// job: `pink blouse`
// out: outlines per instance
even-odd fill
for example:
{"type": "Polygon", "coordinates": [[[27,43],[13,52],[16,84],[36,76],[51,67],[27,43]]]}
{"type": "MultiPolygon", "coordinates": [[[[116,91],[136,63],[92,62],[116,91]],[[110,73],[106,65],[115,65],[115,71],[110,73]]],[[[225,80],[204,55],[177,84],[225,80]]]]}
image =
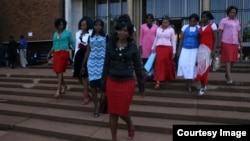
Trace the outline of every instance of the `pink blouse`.
{"type": "Polygon", "coordinates": [[[155,48],[160,45],[169,46],[173,47],[173,54],[177,53],[176,52],[176,42],[175,33],[174,29],[170,26],[166,29],[161,28],[163,27],[158,27],[156,34],[156,38],[155,39],[153,45],[151,49],[153,50],[157,49],[155,48]]]}
{"type": "Polygon", "coordinates": [[[230,19],[227,17],[225,18],[224,18],[220,21],[219,25],[219,29],[222,30],[223,30],[222,37],[222,42],[232,44],[237,44],[239,43],[238,36],[239,33],[241,28],[240,25],[240,23],[238,19],[230,19]]]}
{"type": "Polygon", "coordinates": [[[153,44],[156,34],[156,31],[158,26],[155,24],[154,23],[150,29],[147,25],[148,24],[142,24],[140,30],[140,34],[139,45],[142,46],[142,53],[141,57],[144,58],[148,58],[151,52],[151,48],[153,44]]]}

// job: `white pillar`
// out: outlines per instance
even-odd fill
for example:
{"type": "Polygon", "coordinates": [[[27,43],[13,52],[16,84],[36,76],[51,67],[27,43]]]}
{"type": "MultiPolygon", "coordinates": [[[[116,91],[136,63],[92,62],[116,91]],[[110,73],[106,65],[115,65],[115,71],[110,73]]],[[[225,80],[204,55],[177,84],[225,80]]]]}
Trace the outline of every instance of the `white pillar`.
{"type": "Polygon", "coordinates": [[[67,21],[67,25],[66,29],[67,29],[71,30],[72,28],[72,17],[71,19],[72,14],[72,10],[70,9],[72,9],[72,5],[71,0],[65,0],[65,20],[67,21]]]}
{"type": "Polygon", "coordinates": [[[206,11],[210,10],[210,0],[203,0],[202,12],[203,11],[205,11],[208,10],[206,11]]]}
{"type": "Polygon", "coordinates": [[[133,20],[133,0],[127,0],[127,13],[130,17],[132,22],[133,20]]]}

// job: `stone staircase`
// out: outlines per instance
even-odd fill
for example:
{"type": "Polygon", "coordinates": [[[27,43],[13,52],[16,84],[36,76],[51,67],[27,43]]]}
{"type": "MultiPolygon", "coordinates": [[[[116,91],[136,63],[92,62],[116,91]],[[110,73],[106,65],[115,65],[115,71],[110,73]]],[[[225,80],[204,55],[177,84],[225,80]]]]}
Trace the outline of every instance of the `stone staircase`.
{"type": "MultiPolygon", "coordinates": [[[[33,68],[26,71],[35,71],[32,73],[12,73],[0,71],[0,141],[35,141],[39,140],[44,141],[107,141],[111,139],[108,114],[101,114],[99,118],[93,118],[93,103],[91,102],[87,105],[81,105],[82,99],[81,87],[76,79],[72,79],[70,69],[65,77],[68,85],[67,93],[59,100],[53,98],[56,88],[56,79],[52,72],[49,74],[40,69],[33,68]],[[40,70],[42,72],[33,73],[40,70]]],[[[211,79],[209,82],[207,93],[203,96],[197,96],[196,93],[190,93],[186,92],[184,87],[185,81],[179,78],[172,82],[163,84],[160,90],[154,90],[154,82],[146,82],[146,88],[145,97],[141,97],[136,91],[131,108],[131,114],[136,130],[136,136],[133,141],[172,141],[172,131],[173,125],[181,124],[188,125],[209,125],[214,124],[218,125],[231,124],[250,124],[250,82],[249,78],[250,74],[245,73],[234,74],[237,79],[235,85],[231,86],[225,85],[225,81],[219,77],[224,75],[220,72],[211,72],[211,79]],[[241,75],[241,79],[236,77],[241,75]]],[[[119,124],[118,137],[119,141],[123,141],[127,140],[127,132],[125,123],[119,119],[119,124]]],[[[242,67],[238,67],[245,72],[249,71],[249,67],[242,67]]],[[[200,84],[195,84],[198,88],[200,84]]]]}

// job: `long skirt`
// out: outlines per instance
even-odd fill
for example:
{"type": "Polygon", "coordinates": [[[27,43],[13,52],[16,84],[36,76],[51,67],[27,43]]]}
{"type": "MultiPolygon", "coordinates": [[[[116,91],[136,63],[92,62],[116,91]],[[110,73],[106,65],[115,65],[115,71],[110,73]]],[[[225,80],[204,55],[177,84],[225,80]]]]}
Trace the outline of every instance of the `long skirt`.
{"type": "Polygon", "coordinates": [[[178,65],[177,76],[182,76],[186,79],[193,79],[195,78],[197,73],[196,68],[197,54],[198,50],[197,48],[193,49],[190,49],[182,48],[181,53],[179,59],[178,65]]]}
{"type": "Polygon", "coordinates": [[[108,77],[106,81],[106,92],[108,103],[108,113],[110,114],[114,114],[123,116],[128,115],[129,111],[129,107],[130,107],[133,96],[135,92],[135,88],[136,84],[135,85],[135,80],[115,80],[111,78],[108,77]]]}
{"type": "Polygon", "coordinates": [[[156,49],[156,56],[154,64],[154,80],[157,81],[170,81],[175,79],[175,69],[174,60],[172,59],[173,53],[173,48],[169,46],[157,46],[156,49]]]}
{"type": "Polygon", "coordinates": [[[69,52],[67,51],[61,50],[63,51],[55,51],[53,54],[53,68],[54,72],[59,73],[65,72],[69,59],[69,52]]]}
{"type": "Polygon", "coordinates": [[[223,43],[222,41],[221,45],[222,49],[221,47],[221,62],[237,62],[238,60],[238,46],[237,44],[233,44],[223,43]]]}

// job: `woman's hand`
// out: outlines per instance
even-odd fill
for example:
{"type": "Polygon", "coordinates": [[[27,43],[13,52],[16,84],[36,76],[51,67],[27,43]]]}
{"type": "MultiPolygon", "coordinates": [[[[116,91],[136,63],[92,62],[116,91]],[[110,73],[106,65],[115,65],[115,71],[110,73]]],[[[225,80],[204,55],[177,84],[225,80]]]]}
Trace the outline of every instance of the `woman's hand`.
{"type": "Polygon", "coordinates": [[[141,55],[143,53],[142,46],[139,46],[139,51],[141,55]]]}
{"type": "Polygon", "coordinates": [[[85,71],[85,67],[82,66],[81,70],[81,74],[84,74],[86,70],[85,71]]]}
{"type": "Polygon", "coordinates": [[[153,49],[151,49],[151,53],[155,53],[155,50],[153,49]]]}
{"type": "Polygon", "coordinates": [[[175,53],[172,55],[172,59],[174,59],[176,54],[175,53]]]}

